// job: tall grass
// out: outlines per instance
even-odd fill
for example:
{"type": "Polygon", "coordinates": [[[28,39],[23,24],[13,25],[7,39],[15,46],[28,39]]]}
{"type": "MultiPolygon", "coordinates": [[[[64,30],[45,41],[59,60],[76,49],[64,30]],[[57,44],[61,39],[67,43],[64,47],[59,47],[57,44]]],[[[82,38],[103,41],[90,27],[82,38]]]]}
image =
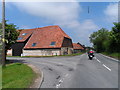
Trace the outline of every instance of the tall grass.
{"type": "Polygon", "coordinates": [[[115,58],[119,60],[120,60],[120,53],[109,53],[103,52],[102,54],[115,58]]]}

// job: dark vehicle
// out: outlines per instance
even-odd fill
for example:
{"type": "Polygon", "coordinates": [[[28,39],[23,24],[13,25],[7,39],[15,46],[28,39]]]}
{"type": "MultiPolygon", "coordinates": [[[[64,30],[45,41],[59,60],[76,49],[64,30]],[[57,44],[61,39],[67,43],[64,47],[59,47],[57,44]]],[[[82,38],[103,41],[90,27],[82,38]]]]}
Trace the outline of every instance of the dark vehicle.
{"type": "Polygon", "coordinates": [[[92,60],[94,56],[94,53],[91,49],[88,53],[88,56],[90,60],[92,60]]]}
{"type": "Polygon", "coordinates": [[[92,60],[94,56],[93,54],[90,54],[88,55],[90,60],[92,60]]]}

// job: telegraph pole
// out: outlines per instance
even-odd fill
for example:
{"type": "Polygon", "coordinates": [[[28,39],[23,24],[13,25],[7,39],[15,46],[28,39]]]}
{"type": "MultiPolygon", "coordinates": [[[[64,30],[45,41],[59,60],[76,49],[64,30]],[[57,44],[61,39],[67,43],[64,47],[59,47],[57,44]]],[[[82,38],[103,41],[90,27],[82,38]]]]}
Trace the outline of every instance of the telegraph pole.
{"type": "Polygon", "coordinates": [[[89,5],[88,7],[88,14],[89,12],[89,5]]]}
{"type": "Polygon", "coordinates": [[[2,0],[2,48],[3,46],[2,51],[2,66],[5,66],[5,61],[6,57],[5,52],[5,0],[2,0]]]}

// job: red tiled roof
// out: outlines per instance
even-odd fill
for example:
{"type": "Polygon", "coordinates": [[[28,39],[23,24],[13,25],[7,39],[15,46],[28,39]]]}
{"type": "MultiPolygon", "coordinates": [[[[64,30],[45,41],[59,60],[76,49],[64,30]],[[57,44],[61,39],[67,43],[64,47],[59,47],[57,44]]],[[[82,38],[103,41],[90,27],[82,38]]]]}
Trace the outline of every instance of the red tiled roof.
{"type": "Polygon", "coordinates": [[[20,34],[18,37],[23,38],[21,40],[17,40],[17,42],[23,42],[27,40],[30,35],[32,35],[33,31],[35,30],[33,29],[26,29],[24,30],[19,30],[20,34]],[[26,33],[28,34],[25,35],[21,35],[25,33],[26,33]]]}
{"type": "Polygon", "coordinates": [[[27,40],[25,39],[27,38],[31,35],[30,39],[29,39],[24,48],[24,49],[28,49],[41,48],[61,48],[62,46],[63,41],[64,37],[71,39],[59,26],[48,26],[46,27],[38,28],[26,30],[22,30],[20,33],[20,36],[18,37],[22,37],[23,32],[24,33],[28,33],[27,35],[23,36],[23,40],[18,40],[18,42],[23,41],[27,40]],[[49,45],[52,43],[51,42],[56,42],[54,46],[53,46],[49,45]],[[32,46],[33,43],[36,43],[36,46],[32,46]]]}
{"type": "Polygon", "coordinates": [[[83,46],[79,45],[81,44],[73,43],[73,49],[84,49],[83,46]]]}

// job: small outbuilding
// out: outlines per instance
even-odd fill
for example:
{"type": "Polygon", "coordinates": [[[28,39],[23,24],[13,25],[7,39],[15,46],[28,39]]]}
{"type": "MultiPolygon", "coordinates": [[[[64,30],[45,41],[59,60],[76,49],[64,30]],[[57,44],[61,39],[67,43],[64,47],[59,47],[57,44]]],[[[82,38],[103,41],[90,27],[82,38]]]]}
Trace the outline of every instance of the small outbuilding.
{"type": "Polygon", "coordinates": [[[78,42],[79,43],[73,43],[73,52],[75,53],[79,53],[85,50],[85,47],[78,42]]]}

